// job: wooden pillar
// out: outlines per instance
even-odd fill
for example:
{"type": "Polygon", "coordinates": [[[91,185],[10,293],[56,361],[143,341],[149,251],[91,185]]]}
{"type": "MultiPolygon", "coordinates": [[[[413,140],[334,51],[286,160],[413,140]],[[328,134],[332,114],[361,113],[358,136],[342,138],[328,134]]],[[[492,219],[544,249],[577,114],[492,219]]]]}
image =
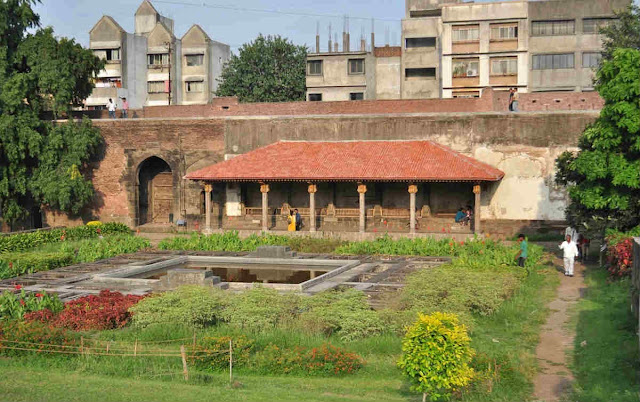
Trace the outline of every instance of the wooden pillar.
{"type": "Polygon", "coordinates": [[[269,185],[267,184],[261,184],[260,189],[260,190],[262,194],[262,231],[266,231],[265,232],[269,230],[268,225],[268,199],[269,185]]]}
{"type": "Polygon", "coordinates": [[[317,191],[317,186],[314,184],[308,184],[309,201],[310,213],[309,232],[316,232],[316,221],[315,198],[315,194],[317,191]]]}
{"type": "Polygon", "coordinates": [[[412,184],[408,186],[408,191],[410,195],[410,233],[415,235],[416,223],[416,193],[418,192],[418,188],[416,185],[412,184]]]}
{"type": "Polygon", "coordinates": [[[481,186],[477,183],[473,188],[473,192],[475,196],[474,207],[474,233],[480,233],[481,230],[480,225],[481,216],[480,215],[481,193],[481,186]]]}
{"type": "Polygon", "coordinates": [[[204,184],[205,198],[205,227],[204,232],[209,235],[212,231],[211,226],[211,200],[212,184],[204,184]]]}
{"type": "Polygon", "coordinates": [[[359,232],[364,234],[365,230],[366,211],[365,206],[365,195],[367,188],[365,184],[359,183],[357,189],[359,196],[359,232]]]}

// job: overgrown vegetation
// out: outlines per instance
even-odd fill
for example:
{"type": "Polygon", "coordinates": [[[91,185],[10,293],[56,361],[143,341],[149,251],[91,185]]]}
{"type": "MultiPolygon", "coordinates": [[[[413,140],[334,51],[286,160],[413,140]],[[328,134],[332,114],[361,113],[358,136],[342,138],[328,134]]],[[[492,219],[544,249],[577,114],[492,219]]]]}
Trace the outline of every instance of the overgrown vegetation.
{"type": "Polygon", "coordinates": [[[569,399],[584,402],[612,401],[627,402],[638,402],[638,395],[640,367],[638,360],[638,338],[636,332],[637,322],[629,308],[630,300],[629,296],[630,282],[628,278],[615,281],[608,280],[606,271],[593,268],[587,270],[585,281],[588,287],[586,294],[578,303],[574,312],[577,331],[575,339],[573,370],[575,378],[573,394],[569,399]]]}

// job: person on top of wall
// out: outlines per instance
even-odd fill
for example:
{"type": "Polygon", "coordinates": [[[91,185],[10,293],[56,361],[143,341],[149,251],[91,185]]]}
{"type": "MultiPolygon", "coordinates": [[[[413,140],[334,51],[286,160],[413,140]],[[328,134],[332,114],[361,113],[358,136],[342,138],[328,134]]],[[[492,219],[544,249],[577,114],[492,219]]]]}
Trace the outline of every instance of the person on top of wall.
{"type": "Polygon", "coordinates": [[[509,90],[509,94],[508,109],[509,111],[513,111],[513,99],[514,93],[513,88],[510,88],[509,90]]]}
{"type": "Polygon", "coordinates": [[[295,213],[296,223],[296,231],[297,231],[301,230],[302,226],[302,221],[301,216],[298,209],[296,209],[298,208],[294,209],[295,213]]]}
{"type": "Polygon", "coordinates": [[[109,100],[107,104],[106,105],[107,111],[108,109],[109,118],[115,119],[116,117],[116,105],[110,97],[109,100]]]}
{"type": "Polygon", "coordinates": [[[290,210],[290,214],[288,218],[288,226],[287,230],[290,231],[296,231],[296,217],[293,210],[290,210]]]}
{"type": "Polygon", "coordinates": [[[513,87],[515,88],[512,88],[512,94],[510,98],[511,100],[511,111],[515,112],[519,112],[518,106],[519,108],[519,97],[517,88],[513,87]]]}
{"type": "Polygon", "coordinates": [[[128,115],[129,105],[127,100],[126,97],[122,97],[122,112],[121,116],[123,119],[128,118],[128,115]]]}
{"type": "Polygon", "coordinates": [[[463,220],[466,216],[466,214],[461,206],[457,212],[454,219],[456,223],[464,224],[463,220]]]}
{"type": "Polygon", "coordinates": [[[567,235],[566,240],[558,247],[563,250],[563,259],[565,275],[566,276],[574,277],[574,265],[575,259],[578,255],[578,249],[576,243],[572,239],[571,235],[567,235]]]}

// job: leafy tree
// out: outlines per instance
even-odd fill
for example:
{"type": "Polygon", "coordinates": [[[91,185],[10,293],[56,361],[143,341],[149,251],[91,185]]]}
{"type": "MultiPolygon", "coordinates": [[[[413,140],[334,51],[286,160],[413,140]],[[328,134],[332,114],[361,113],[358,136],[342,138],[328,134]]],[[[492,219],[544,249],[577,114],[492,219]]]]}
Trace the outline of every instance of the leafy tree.
{"type": "Polygon", "coordinates": [[[45,205],[50,208],[77,214],[94,196],[91,181],[85,178],[89,161],[102,141],[99,132],[88,119],[80,122],[69,121],[65,123],[43,120],[43,112],[52,111],[55,119],[62,112],[69,112],[73,104],[78,104],[90,94],[92,89],[91,77],[97,74],[104,66],[103,62],[71,39],[56,39],[51,28],[39,29],[34,34],[27,34],[27,29],[39,27],[39,18],[31,8],[36,0],[0,0],[0,209],[3,219],[13,224],[28,215],[27,205],[45,205]]]}
{"type": "Polygon", "coordinates": [[[216,96],[237,96],[241,102],[276,102],[305,100],[306,81],[305,70],[307,49],[303,46],[298,46],[279,36],[265,36],[259,35],[255,40],[242,46],[239,51],[239,55],[232,55],[222,72],[216,96]]]}
{"type": "Polygon", "coordinates": [[[630,48],[640,50],[640,6],[633,4],[623,11],[615,13],[618,19],[615,23],[601,29],[600,33],[604,35],[603,46],[603,57],[606,61],[612,59],[615,49],[620,48],[630,48]]]}
{"type": "Polygon", "coordinates": [[[604,60],[597,73],[597,88],[605,103],[598,119],[585,129],[579,141],[579,152],[575,155],[566,151],[556,160],[557,168],[556,181],[560,184],[567,185],[571,202],[566,212],[568,221],[576,227],[583,227],[591,236],[602,237],[606,229],[610,227],[625,231],[640,224],[640,50],[628,49],[614,49],[611,60],[604,60]]]}

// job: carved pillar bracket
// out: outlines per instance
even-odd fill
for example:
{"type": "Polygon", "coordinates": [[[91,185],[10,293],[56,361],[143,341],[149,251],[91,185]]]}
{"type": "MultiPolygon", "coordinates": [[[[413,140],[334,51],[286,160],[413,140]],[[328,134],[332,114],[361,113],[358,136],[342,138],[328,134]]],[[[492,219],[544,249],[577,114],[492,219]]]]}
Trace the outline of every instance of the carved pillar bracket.
{"type": "Polygon", "coordinates": [[[359,183],[357,189],[359,196],[359,232],[364,234],[365,230],[365,221],[366,217],[365,200],[365,195],[367,188],[365,184],[359,183]]]}
{"type": "Polygon", "coordinates": [[[308,184],[309,202],[309,208],[310,206],[309,215],[309,232],[316,232],[316,217],[315,198],[315,194],[317,191],[317,186],[314,184],[308,184]]]}
{"type": "Polygon", "coordinates": [[[262,231],[269,231],[268,224],[268,193],[270,189],[268,184],[261,183],[260,188],[262,195],[262,231]]]}
{"type": "Polygon", "coordinates": [[[415,235],[416,225],[416,193],[418,192],[418,188],[415,184],[408,185],[408,191],[410,195],[410,233],[415,235]]]}

